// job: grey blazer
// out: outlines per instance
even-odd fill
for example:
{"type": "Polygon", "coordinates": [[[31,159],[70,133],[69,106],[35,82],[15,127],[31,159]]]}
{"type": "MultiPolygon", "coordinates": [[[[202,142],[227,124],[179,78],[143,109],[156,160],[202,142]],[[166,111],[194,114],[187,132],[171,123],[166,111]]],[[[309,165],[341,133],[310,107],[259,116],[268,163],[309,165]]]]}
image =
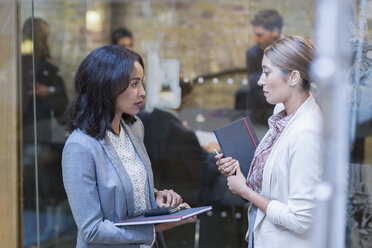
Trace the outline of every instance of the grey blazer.
{"type": "MultiPolygon", "coordinates": [[[[120,227],[114,226],[113,221],[134,217],[134,209],[133,188],[128,175],[117,154],[107,136],[101,140],[97,140],[77,128],[69,137],[64,147],[62,162],[64,184],[73,216],[78,228],[77,247],[98,247],[102,248],[109,247],[140,247],[141,244],[151,245],[154,237],[154,225],[144,225],[120,227]]],[[[137,117],[137,121],[133,124],[126,124],[122,121],[122,125],[124,129],[128,134],[136,150],[143,162],[147,170],[150,195],[152,208],[156,208],[156,204],[153,191],[153,175],[149,158],[143,143],[143,138],[144,132],[142,123],[137,117]]]]}

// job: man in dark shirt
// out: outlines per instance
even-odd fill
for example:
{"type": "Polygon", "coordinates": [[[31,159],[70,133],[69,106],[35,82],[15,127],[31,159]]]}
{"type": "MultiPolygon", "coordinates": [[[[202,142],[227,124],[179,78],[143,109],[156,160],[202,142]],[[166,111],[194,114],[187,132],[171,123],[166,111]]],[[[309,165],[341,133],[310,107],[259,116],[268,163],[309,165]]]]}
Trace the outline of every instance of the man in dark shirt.
{"type": "Polygon", "coordinates": [[[266,123],[268,117],[272,114],[273,106],[269,105],[266,101],[261,88],[257,83],[262,72],[261,63],[262,63],[263,53],[264,49],[274,41],[280,38],[281,30],[283,22],[282,18],[277,11],[268,9],[260,11],[251,21],[252,27],[253,27],[254,39],[256,45],[250,48],[246,53],[246,64],[249,86],[248,88],[242,88],[237,91],[235,101],[235,109],[246,109],[251,110],[251,117],[253,121],[266,123]]]}
{"type": "MultiPolygon", "coordinates": [[[[144,142],[152,164],[155,188],[172,188],[182,195],[183,200],[192,206],[205,205],[219,205],[226,189],[226,178],[220,176],[216,167],[216,160],[213,153],[207,148],[201,146],[193,130],[180,120],[178,114],[182,109],[188,100],[192,87],[190,83],[180,82],[181,91],[181,103],[178,109],[155,108],[152,113],[147,113],[143,112],[138,115],[144,124],[145,131],[144,142]]],[[[216,148],[220,146],[214,144],[216,148]]]]}

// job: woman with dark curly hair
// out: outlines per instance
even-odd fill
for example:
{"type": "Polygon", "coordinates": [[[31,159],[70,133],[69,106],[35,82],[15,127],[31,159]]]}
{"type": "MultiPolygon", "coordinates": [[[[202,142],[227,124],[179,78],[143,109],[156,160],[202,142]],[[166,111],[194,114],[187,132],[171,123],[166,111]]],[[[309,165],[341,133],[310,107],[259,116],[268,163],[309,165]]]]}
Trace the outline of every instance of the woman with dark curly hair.
{"type": "Polygon", "coordinates": [[[146,94],[143,87],[144,71],[144,65],[142,59],[137,53],[118,46],[105,46],[95,50],[86,57],[79,67],[75,79],[75,85],[76,97],[66,110],[67,128],[71,133],[64,147],[62,164],[64,184],[73,215],[78,228],[78,234],[77,247],[165,247],[161,235],[154,234],[185,223],[195,222],[196,216],[177,223],[171,223],[118,227],[114,225],[113,221],[135,217],[153,208],[171,206],[189,207],[178,194],[171,190],[156,191],[153,186],[153,175],[149,158],[143,143],[144,129],[141,121],[136,115],[142,106],[146,94]]]}

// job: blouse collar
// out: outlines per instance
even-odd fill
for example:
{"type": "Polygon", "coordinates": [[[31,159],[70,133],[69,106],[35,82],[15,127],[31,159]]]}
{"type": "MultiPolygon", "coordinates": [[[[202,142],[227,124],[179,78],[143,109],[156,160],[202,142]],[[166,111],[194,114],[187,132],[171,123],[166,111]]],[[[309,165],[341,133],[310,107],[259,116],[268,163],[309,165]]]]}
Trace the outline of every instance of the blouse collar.
{"type": "Polygon", "coordinates": [[[268,120],[269,128],[274,132],[280,133],[284,130],[288,123],[294,115],[295,115],[296,111],[289,115],[286,114],[286,110],[283,110],[271,116],[268,120]]]}

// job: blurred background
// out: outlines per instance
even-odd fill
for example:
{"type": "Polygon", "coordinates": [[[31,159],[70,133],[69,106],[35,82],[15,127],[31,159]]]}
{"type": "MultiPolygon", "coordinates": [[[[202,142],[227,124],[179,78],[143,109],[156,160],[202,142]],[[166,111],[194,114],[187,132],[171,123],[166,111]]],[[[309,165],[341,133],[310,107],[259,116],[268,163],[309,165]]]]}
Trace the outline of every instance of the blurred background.
{"type": "MultiPolygon", "coordinates": [[[[61,174],[61,154],[65,140],[68,136],[63,127],[63,113],[67,105],[74,97],[74,77],[78,66],[88,53],[94,49],[117,41],[120,36],[114,37],[115,30],[124,29],[131,34],[125,34],[128,44],[124,45],[140,54],[145,62],[145,82],[147,93],[146,105],[139,115],[145,126],[145,144],[152,162],[155,178],[155,186],[159,188],[172,188],[193,206],[214,205],[214,210],[200,216],[196,224],[179,227],[166,232],[165,237],[168,247],[247,247],[244,237],[247,229],[247,203],[230,193],[226,187],[226,179],[220,176],[214,167],[213,148],[220,150],[213,134],[214,129],[246,116],[250,116],[259,141],[268,129],[266,121],[272,110],[266,106],[250,102],[250,93],[255,87],[255,81],[251,79],[247,51],[260,43],[260,38],[273,30],[254,29],[263,25],[252,25],[251,21],[260,11],[269,9],[277,11],[283,20],[279,35],[301,35],[316,41],[322,40],[317,36],[318,9],[323,1],[303,0],[80,0],[20,0],[16,1],[2,1],[8,12],[3,12],[2,38],[10,37],[6,26],[13,23],[16,31],[9,34],[17,42],[10,45],[15,59],[12,63],[17,65],[12,88],[1,78],[4,89],[13,89],[16,94],[11,108],[16,117],[14,124],[17,135],[12,139],[17,149],[15,156],[18,176],[16,190],[18,211],[19,247],[74,247],[77,231],[64,191],[61,174]],[[179,127],[171,134],[160,114],[170,114],[179,127]],[[187,162],[182,153],[195,159],[187,162]],[[155,156],[166,150],[163,157],[155,156]],[[157,117],[156,111],[162,111],[157,117]]],[[[348,142],[347,187],[343,193],[345,200],[343,247],[372,247],[372,217],[371,213],[372,169],[372,140],[371,136],[372,102],[372,0],[351,0],[343,2],[347,8],[339,13],[348,13],[348,25],[340,27],[341,32],[348,33],[348,81],[344,83],[346,105],[348,134],[344,139],[348,142]]],[[[323,88],[315,82],[312,91],[316,97],[321,98],[323,88]]],[[[2,47],[2,64],[9,63],[6,47],[2,47]]],[[[4,100],[1,105],[8,109],[8,103],[4,100]]]]}

